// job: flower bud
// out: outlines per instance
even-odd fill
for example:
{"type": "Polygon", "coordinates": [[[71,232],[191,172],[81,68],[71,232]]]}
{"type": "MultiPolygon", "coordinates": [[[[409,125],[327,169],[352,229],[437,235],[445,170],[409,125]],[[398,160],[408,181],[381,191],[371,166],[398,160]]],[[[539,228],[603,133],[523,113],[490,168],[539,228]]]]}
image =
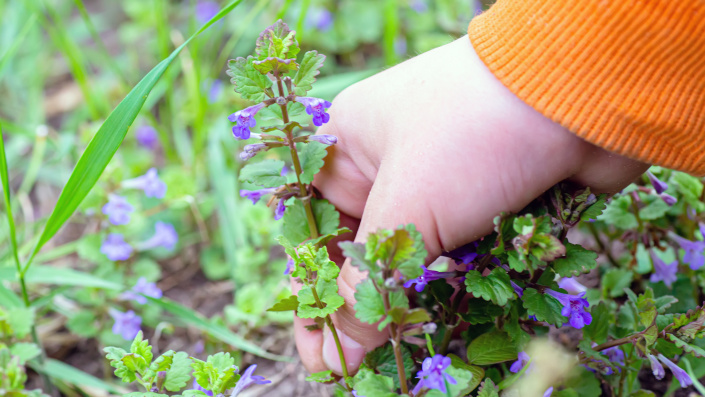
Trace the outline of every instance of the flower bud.
{"type": "Polygon", "coordinates": [[[393,277],[388,277],[384,282],[385,287],[389,289],[393,289],[397,287],[398,285],[398,284],[397,280],[393,277]]]}
{"type": "Polygon", "coordinates": [[[336,144],[338,140],[336,136],[332,135],[323,134],[321,135],[312,135],[308,137],[309,142],[310,141],[315,141],[328,145],[332,145],[336,144]]]}
{"type": "Polygon", "coordinates": [[[283,97],[277,97],[276,100],[276,104],[282,106],[282,105],[286,105],[287,102],[285,98],[283,97]]]}
{"type": "Polygon", "coordinates": [[[245,145],[243,153],[242,151],[239,156],[242,161],[246,161],[250,159],[255,156],[258,152],[262,151],[266,151],[269,147],[264,143],[257,143],[253,144],[245,145]]]}
{"type": "Polygon", "coordinates": [[[163,387],[163,385],[166,379],[166,371],[159,371],[157,374],[156,386],[157,390],[156,392],[160,391],[163,387]]]}
{"type": "Polygon", "coordinates": [[[434,323],[427,323],[422,326],[422,331],[426,334],[434,334],[437,330],[437,325],[434,323]]]}

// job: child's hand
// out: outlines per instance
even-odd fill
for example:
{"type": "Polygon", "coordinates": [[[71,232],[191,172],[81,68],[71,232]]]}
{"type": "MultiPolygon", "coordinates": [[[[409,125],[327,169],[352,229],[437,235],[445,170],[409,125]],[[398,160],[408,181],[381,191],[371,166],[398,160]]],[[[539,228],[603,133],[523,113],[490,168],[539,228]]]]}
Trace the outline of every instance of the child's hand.
{"type": "MultiPolygon", "coordinates": [[[[356,241],[362,241],[371,231],[411,223],[423,234],[430,261],[441,254],[484,236],[492,230],[492,219],[502,211],[517,211],[558,182],[569,179],[601,192],[617,192],[647,169],[647,165],[606,151],[582,140],[525,104],[501,84],[477,57],[466,36],[452,43],[421,55],[348,88],[336,98],[331,109],[331,122],[319,129],[319,133],[339,136],[338,145],[332,146],[324,168],[315,180],[316,188],[342,212],[360,221],[356,241]]],[[[367,351],[386,342],[385,334],[355,319],[353,310],[355,286],[365,276],[345,262],[339,280],[340,293],[347,301],[333,317],[338,330],[348,336],[342,338],[347,362],[351,371],[358,367],[367,351]]],[[[309,320],[295,319],[297,348],[306,367],[313,372],[331,369],[340,374],[340,363],[333,339],[319,331],[309,332],[304,327],[309,320]]]]}

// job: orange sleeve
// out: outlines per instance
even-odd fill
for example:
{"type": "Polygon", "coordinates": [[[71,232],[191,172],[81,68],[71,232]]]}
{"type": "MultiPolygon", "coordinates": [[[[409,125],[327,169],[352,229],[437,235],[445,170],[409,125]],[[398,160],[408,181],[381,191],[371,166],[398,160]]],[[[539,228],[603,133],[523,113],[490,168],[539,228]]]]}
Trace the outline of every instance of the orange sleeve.
{"type": "Polygon", "coordinates": [[[500,81],[526,103],[589,142],[631,158],[699,175],[705,175],[705,0],[498,0],[495,5],[472,21],[468,29],[469,37],[478,55],[500,81]]]}

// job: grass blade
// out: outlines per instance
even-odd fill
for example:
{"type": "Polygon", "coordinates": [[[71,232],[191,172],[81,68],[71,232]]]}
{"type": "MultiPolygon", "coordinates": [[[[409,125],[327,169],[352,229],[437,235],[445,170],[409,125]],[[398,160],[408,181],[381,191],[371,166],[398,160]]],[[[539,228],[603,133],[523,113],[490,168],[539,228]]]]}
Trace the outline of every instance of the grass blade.
{"type": "Polygon", "coordinates": [[[49,241],[65,223],[73,213],[95,184],[123,141],[129,128],[139,113],[152,89],[179,53],[188,43],[202,32],[237,6],[243,0],[235,0],[224,8],[165,59],[152,69],[130,92],[111,113],[95,135],[82,155],[63,189],[51,215],[31,256],[25,267],[24,272],[31,265],[31,261],[45,243],[49,241]]]}
{"type": "MultiPolygon", "coordinates": [[[[9,176],[3,137],[2,128],[0,125],[0,179],[2,184],[3,196],[8,225],[13,258],[18,272],[21,270],[21,265],[19,259],[15,225],[11,206],[9,180],[9,176]]],[[[28,304],[28,299],[24,302],[28,304]]]]}
{"type": "Polygon", "coordinates": [[[126,390],[112,385],[72,366],[53,359],[48,359],[43,367],[30,364],[35,370],[43,374],[70,384],[103,390],[117,394],[123,394],[126,390]]]}
{"type": "Polygon", "coordinates": [[[159,299],[147,298],[151,303],[159,306],[174,315],[185,323],[209,334],[214,337],[243,351],[268,359],[278,361],[290,361],[289,357],[280,356],[267,352],[261,348],[229,330],[227,327],[213,323],[208,320],[191,309],[177,303],[164,298],[159,299]]]}

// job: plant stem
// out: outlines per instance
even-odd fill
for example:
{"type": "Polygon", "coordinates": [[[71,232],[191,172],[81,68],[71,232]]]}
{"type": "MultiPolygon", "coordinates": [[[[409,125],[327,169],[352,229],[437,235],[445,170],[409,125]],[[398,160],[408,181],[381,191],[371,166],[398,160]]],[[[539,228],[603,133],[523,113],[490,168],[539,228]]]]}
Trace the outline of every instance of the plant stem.
{"type": "MultiPolygon", "coordinates": [[[[399,378],[402,392],[402,394],[408,394],[408,389],[402,352],[401,349],[401,339],[400,330],[395,323],[389,324],[390,334],[392,338],[392,344],[399,378]]],[[[387,316],[391,308],[389,297],[389,292],[385,290],[382,292],[383,302],[385,310],[387,316]]]]}
{"type": "MultiPolygon", "coordinates": [[[[318,230],[307,189],[304,189],[304,185],[301,181],[300,176],[302,173],[302,169],[295,142],[293,140],[293,134],[289,126],[285,130],[292,160],[295,170],[300,197],[303,203],[309,225],[311,238],[314,239],[319,237],[318,230]]],[[[285,124],[289,123],[288,111],[285,104],[280,106],[282,113],[282,117],[285,124]]],[[[277,73],[277,84],[280,96],[284,98],[284,89],[281,79],[277,73]]]]}
{"type": "MultiPolygon", "coordinates": [[[[299,192],[299,198],[303,203],[307,218],[311,239],[315,239],[319,237],[318,227],[312,210],[310,198],[308,191],[305,186],[301,181],[302,168],[294,140],[291,126],[287,126],[284,131],[287,137],[290,152],[295,170],[299,192]]],[[[347,382],[349,375],[342,345],[334,324],[330,315],[325,315],[324,320],[330,331],[334,339],[339,356],[343,375],[346,387],[351,391],[351,387],[347,382]]],[[[313,296],[319,309],[323,309],[325,307],[319,298],[314,283],[311,288],[313,296]]],[[[284,88],[279,73],[275,74],[279,93],[281,97],[284,97],[284,88]]],[[[288,111],[285,104],[280,105],[282,112],[282,119],[285,124],[289,123],[288,111]]]]}

